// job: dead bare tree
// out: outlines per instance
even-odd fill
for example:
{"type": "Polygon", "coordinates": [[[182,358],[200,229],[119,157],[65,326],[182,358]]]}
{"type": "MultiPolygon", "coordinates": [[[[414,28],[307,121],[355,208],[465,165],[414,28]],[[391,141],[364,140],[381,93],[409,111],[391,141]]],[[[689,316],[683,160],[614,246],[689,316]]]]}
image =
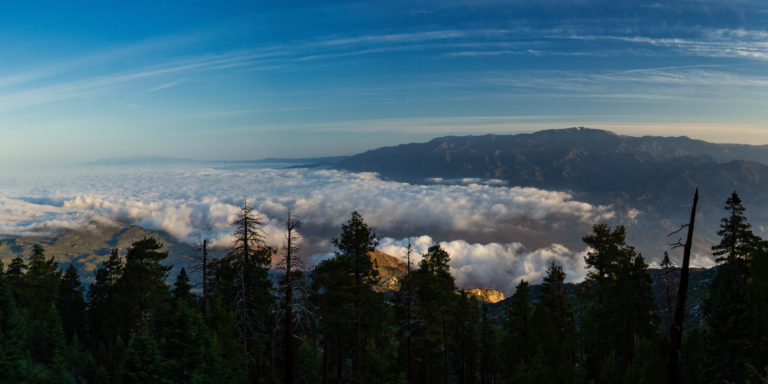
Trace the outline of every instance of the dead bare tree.
{"type": "Polygon", "coordinates": [[[210,259],[208,253],[208,244],[207,239],[203,239],[202,243],[195,248],[201,253],[192,257],[192,263],[190,267],[190,272],[201,273],[202,275],[202,294],[203,314],[204,316],[208,314],[210,310],[209,300],[209,289],[208,285],[209,275],[210,259]]]}
{"type": "Polygon", "coordinates": [[[251,361],[251,350],[250,346],[252,333],[249,329],[255,326],[264,326],[250,317],[252,311],[258,320],[259,311],[253,308],[253,299],[249,290],[250,284],[254,283],[253,278],[254,272],[259,269],[269,268],[273,250],[266,245],[262,228],[265,223],[263,219],[255,214],[245,201],[240,211],[231,223],[235,228],[233,235],[233,244],[228,253],[228,257],[233,260],[237,271],[236,283],[239,287],[236,300],[238,304],[235,311],[241,330],[246,373],[248,373],[248,368],[251,361]]]}
{"type": "Polygon", "coordinates": [[[698,187],[694,195],[689,223],[671,234],[676,233],[687,227],[687,235],[685,243],[678,242],[672,245],[673,248],[684,247],[683,262],[681,272],[674,317],[670,331],[670,345],[666,361],[668,379],[670,383],[679,383],[678,367],[679,361],[679,354],[684,318],[685,305],[687,294],[690,256],[693,238],[696,211],[698,199],[698,187]]]}
{"type": "Polygon", "coordinates": [[[415,297],[412,287],[413,282],[411,280],[411,265],[412,246],[410,237],[408,238],[407,255],[407,273],[406,278],[409,285],[406,290],[406,299],[407,321],[406,326],[407,354],[407,382],[411,383],[413,380],[413,346],[412,333],[413,317],[412,313],[415,297]]]}
{"type": "Polygon", "coordinates": [[[297,256],[297,237],[296,230],[300,227],[301,222],[292,216],[289,209],[286,225],[286,235],[285,256],[278,266],[285,274],[282,284],[282,290],[284,295],[282,312],[283,320],[284,376],[283,374],[284,383],[289,384],[293,384],[293,374],[295,357],[294,348],[294,290],[294,275],[296,270],[303,267],[301,260],[297,256]]]}
{"type": "Polygon", "coordinates": [[[679,278],[676,278],[677,270],[676,272],[676,267],[670,260],[668,252],[664,251],[664,257],[660,265],[661,269],[660,274],[664,281],[666,305],[662,316],[661,329],[669,329],[671,326],[674,313],[674,309],[676,301],[676,291],[673,291],[675,286],[679,284],[679,278]]]}

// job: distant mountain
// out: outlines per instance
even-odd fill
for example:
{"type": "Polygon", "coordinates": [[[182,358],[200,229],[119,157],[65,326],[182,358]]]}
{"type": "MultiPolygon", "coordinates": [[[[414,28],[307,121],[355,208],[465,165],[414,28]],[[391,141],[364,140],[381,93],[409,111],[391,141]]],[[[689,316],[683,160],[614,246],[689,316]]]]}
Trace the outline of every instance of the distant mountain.
{"type": "Polygon", "coordinates": [[[201,161],[185,158],[180,158],[160,156],[130,156],[128,157],[105,158],[87,162],[86,165],[93,166],[149,166],[168,165],[191,164],[201,163],[201,161]]]}
{"type": "Polygon", "coordinates": [[[128,157],[105,158],[88,162],[84,165],[93,166],[156,166],[179,165],[209,165],[215,167],[238,168],[243,168],[256,167],[260,168],[273,166],[286,167],[312,167],[331,166],[349,157],[347,156],[318,157],[304,158],[276,158],[272,157],[253,160],[223,160],[209,161],[186,158],[182,158],[159,156],[130,156],[128,157]]]}
{"type": "Polygon", "coordinates": [[[427,142],[380,148],[350,157],[337,163],[336,167],[347,170],[377,172],[384,178],[423,184],[434,178],[452,179],[471,178],[499,179],[517,185],[569,191],[607,199],[664,200],[668,192],[697,186],[712,187],[717,193],[727,193],[735,185],[745,192],[762,190],[768,174],[768,146],[753,146],[729,144],[715,144],[683,137],[640,137],[620,136],[608,131],[583,128],[541,131],[532,134],[440,137],[427,142]],[[724,181],[718,183],[712,176],[719,173],[724,181]]]}
{"type": "Polygon", "coordinates": [[[627,231],[640,249],[659,255],[666,247],[666,234],[686,220],[694,188],[699,187],[701,196],[697,229],[699,252],[708,252],[723,213],[722,204],[732,191],[736,190],[745,202],[752,224],[768,227],[768,215],[764,209],[749,209],[768,205],[768,146],[758,146],[710,143],[685,137],[625,136],[602,130],[583,128],[557,129],[528,134],[440,137],[425,143],[414,143],[376,149],[352,156],[337,163],[336,168],[352,171],[377,172],[385,179],[425,185],[434,181],[469,178],[498,179],[510,186],[532,187],[570,192],[577,199],[595,204],[611,204],[620,216],[616,221],[631,224],[627,231]],[[639,210],[641,214],[637,220],[623,213],[639,210]]]}

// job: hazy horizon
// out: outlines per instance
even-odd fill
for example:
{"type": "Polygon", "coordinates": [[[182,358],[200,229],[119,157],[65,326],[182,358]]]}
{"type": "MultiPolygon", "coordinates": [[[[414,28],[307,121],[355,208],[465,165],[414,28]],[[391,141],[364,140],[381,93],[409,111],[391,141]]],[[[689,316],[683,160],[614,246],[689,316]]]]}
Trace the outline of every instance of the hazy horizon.
{"type": "MultiPolygon", "coordinates": [[[[93,167],[106,167],[113,166],[126,167],[138,165],[145,166],[177,166],[183,164],[205,164],[249,162],[255,163],[270,159],[281,160],[312,159],[352,156],[370,150],[378,149],[382,147],[430,141],[437,138],[449,136],[482,136],[491,134],[496,135],[507,135],[526,134],[538,132],[538,130],[528,131],[522,130],[511,132],[497,132],[436,135],[410,141],[399,141],[397,136],[391,137],[391,143],[371,143],[359,150],[346,150],[341,153],[333,152],[318,152],[314,155],[305,153],[302,155],[277,157],[273,156],[240,157],[205,157],[199,158],[163,155],[162,153],[154,154],[127,154],[123,156],[113,156],[94,158],[85,158],[68,162],[59,161],[54,164],[47,163],[8,164],[0,165],[0,170],[7,172],[23,174],[32,171],[37,173],[58,172],[68,168],[88,166],[93,167]],[[169,161],[168,165],[162,162],[169,161]],[[132,161],[138,161],[135,165],[132,161]],[[156,161],[161,163],[155,165],[156,161]]],[[[657,134],[652,131],[638,134],[616,132],[607,127],[602,128],[586,127],[568,127],[566,128],[550,128],[541,130],[557,130],[573,128],[589,128],[605,130],[619,135],[634,137],[648,136],[671,137],[687,137],[691,139],[720,144],[742,144],[759,146],[768,144],[754,143],[742,143],[723,137],[722,141],[687,135],[665,135],[661,133],[657,134]]],[[[269,168],[277,164],[268,164],[269,168]]],[[[294,165],[294,163],[286,163],[286,165],[294,165]]]]}

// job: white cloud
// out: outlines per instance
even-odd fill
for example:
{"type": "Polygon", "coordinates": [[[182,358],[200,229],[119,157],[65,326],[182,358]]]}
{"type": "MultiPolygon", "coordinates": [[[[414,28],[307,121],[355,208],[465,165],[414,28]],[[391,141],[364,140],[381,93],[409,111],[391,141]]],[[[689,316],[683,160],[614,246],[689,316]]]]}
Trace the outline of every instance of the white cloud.
{"type": "MultiPolygon", "coordinates": [[[[463,240],[445,241],[438,244],[449,253],[451,271],[459,288],[485,288],[500,289],[507,295],[512,294],[522,278],[531,283],[540,283],[546,273],[549,264],[553,261],[562,266],[566,276],[566,282],[580,282],[586,277],[585,250],[577,252],[558,244],[534,250],[528,250],[520,242],[506,243],[471,244],[463,240]]],[[[386,238],[381,240],[379,248],[381,251],[406,261],[406,252],[408,239],[396,239],[386,238]]],[[[435,241],[429,236],[411,237],[412,251],[412,265],[416,268],[421,257],[435,241]]]]}
{"type": "Polygon", "coordinates": [[[697,253],[693,253],[690,262],[690,267],[701,268],[710,268],[714,267],[717,263],[712,255],[703,254],[697,253]]]}
{"type": "MultiPolygon", "coordinates": [[[[504,237],[508,228],[536,228],[546,236],[560,228],[572,229],[572,224],[585,225],[610,218],[615,214],[610,207],[593,205],[575,200],[568,193],[516,187],[494,187],[469,181],[464,185],[416,185],[385,181],[370,173],[352,173],[330,170],[292,169],[118,169],[108,170],[89,168],[41,178],[10,178],[0,181],[0,234],[21,235],[40,229],[72,228],[110,221],[139,225],[148,229],[165,231],[182,242],[196,245],[204,236],[215,246],[226,246],[230,240],[230,225],[244,199],[266,220],[265,233],[269,244],[279,248],[284,240],[283,223],[289,209],[304,222],[301,233],[305,236],[307,252],[323,252],[329,250],[328,241],[354,210],[358,210],[380,236],[403,236],[410,232],[427,233],[433,236],[441,233],[450,238],[504,237]]],[[[451,242],[451,249],[466,255],[479,255],[484,248],[451,242]]],[[[512,255],[520,250],[511,246],[489,245],[502,254],[512,255]]],[[[553,248],[547,252],[564,253],[563,249],[553,248]]]]}

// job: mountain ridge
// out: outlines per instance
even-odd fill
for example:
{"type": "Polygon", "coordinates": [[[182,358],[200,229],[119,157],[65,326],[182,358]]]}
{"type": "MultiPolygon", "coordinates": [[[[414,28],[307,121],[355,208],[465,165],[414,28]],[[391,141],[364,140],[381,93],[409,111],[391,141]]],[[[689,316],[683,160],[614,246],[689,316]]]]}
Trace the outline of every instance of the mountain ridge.
{"type": "Polygon", "coordinates": [[[694,189],[699,188],[701,194],[697,226],[697,252],[707,254],[715,239],[722,211],[722,203],[736,189],[748,208],[747,214],[753,224],[768,228],[768,214],[750,208],[768,203],[768,145],[718,144],[681,136],[676,137],[619,135],[609,131],[581,127],[512,135],[444,136],[426,142],[405,144],[367,151],[341,161],[334,166],[346,171],[378,173],[382,179],[417,184],[431,184],[433,180],[498,179],[501,185],[527,187],[567,192],[577,199],[591,204],[612,206],[618,215],[612,224],[633,224],[628,230],[628,238],[653,259],[660,258],[666,247],[668,233],[676,228],[673,224],[687,221],[694,189]],[[641,211],[637,219],[626,212],[641,211]]]}

